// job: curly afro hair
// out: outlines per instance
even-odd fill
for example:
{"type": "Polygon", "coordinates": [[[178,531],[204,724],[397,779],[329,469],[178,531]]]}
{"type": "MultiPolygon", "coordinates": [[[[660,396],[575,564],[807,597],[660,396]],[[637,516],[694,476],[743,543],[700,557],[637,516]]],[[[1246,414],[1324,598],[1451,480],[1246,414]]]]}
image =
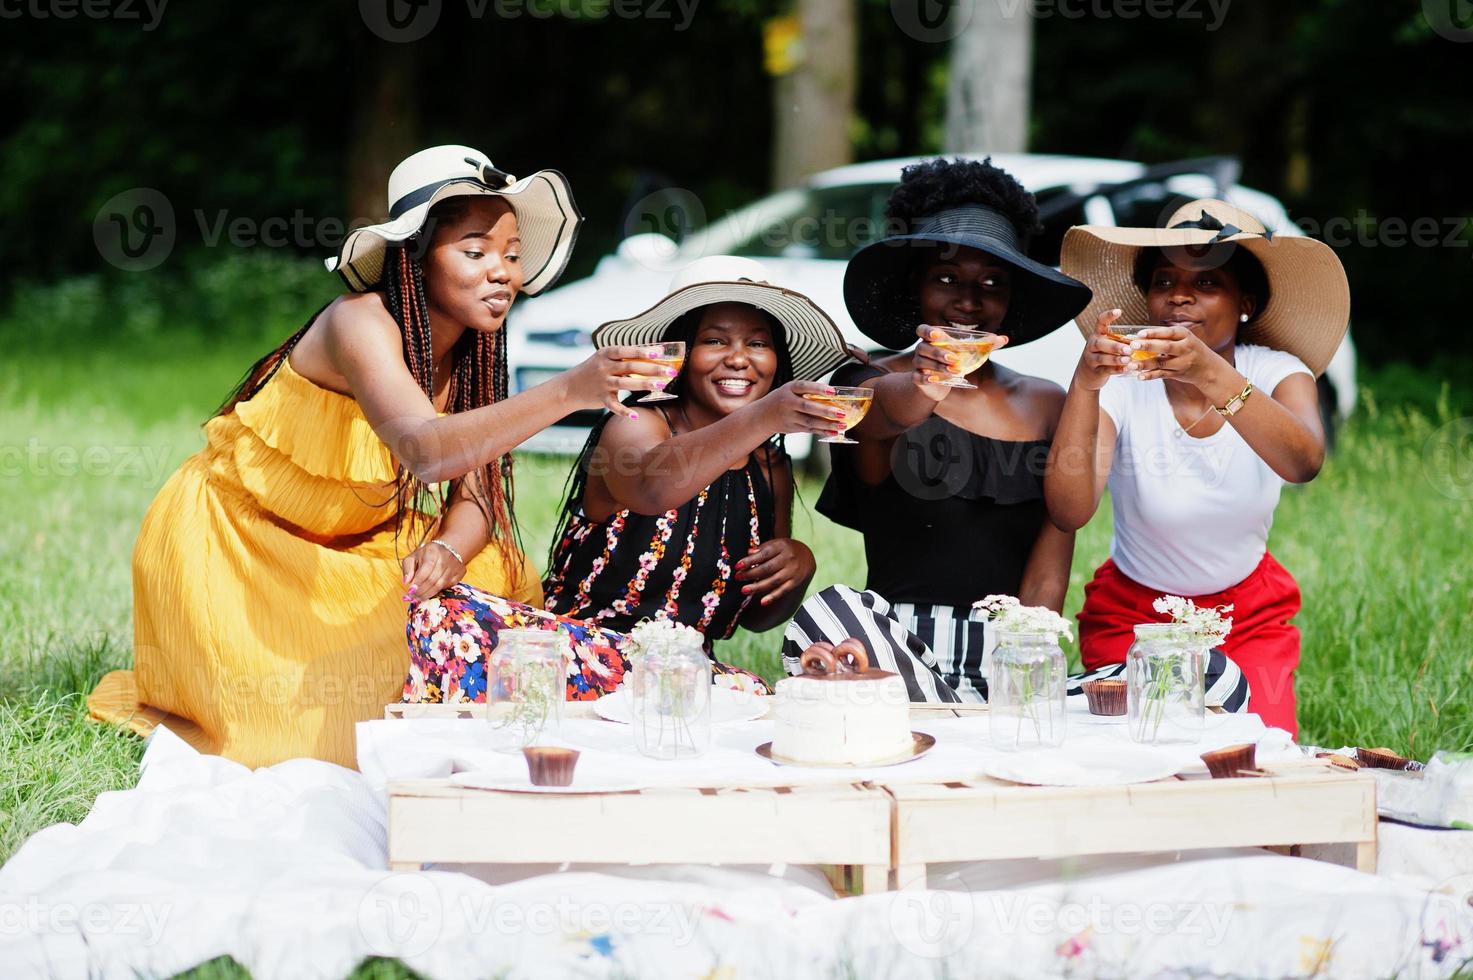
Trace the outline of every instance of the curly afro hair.
{"type": "Polygon", "coordinates": [[[946,209],[970,204],[985,206],[1007,217],[1018,233],[1020,242],[1024,248],[1031,237],[1042,230],[1037,204],[1033,196],[1012,175],[993,165],[990,156],[982,161],[938,158],[905,167],[900,182],[887,201],[886,216],[891,222],[898,222],[908,233],[917,220],[946,209]]]}

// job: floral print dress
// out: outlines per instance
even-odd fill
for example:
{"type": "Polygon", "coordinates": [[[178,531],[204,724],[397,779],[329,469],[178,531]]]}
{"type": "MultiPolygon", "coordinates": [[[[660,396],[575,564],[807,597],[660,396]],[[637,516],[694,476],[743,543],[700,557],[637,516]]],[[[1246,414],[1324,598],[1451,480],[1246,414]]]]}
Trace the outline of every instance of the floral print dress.
{"type": "MultiPolygon", "coordinates": [[[[749,600],[734,582],[735,562],[774,534],[775,508],[771,490],[754,455],[742,469],[728,471],[684,505],[659,515],[641,515],[625,509],[598,523],[577,515],[556,546],[543,609],[504,599],[462,583],[413,606],[407,628],[411,662],[402,697],[405,702],[484,702],[489,658],[501,629],[556,629],[566,642],[567,699],[592,700],[611,692],[620,685],[628,663],[618,649],[626,631],[643,619],[669,618],[697,629],[707,637],[708,654],[713,640],[730,638],[749,600]]],[[[760,676],[711,658],[716,684],[764,694],[771,692],[760,676]]]]}

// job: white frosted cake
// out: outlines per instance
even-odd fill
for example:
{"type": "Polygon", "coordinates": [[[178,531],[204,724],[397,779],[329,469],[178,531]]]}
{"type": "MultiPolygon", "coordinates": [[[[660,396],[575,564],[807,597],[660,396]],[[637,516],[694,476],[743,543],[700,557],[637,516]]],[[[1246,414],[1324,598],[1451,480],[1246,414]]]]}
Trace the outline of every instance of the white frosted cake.
{"type": "Polygon", "coordinates": [[[910,726],[910,702],[901,676],[876,671],[878,678],[852,674],[826,677],[804,675],[787,678],[776,683],[772,755],[782,760],[819,765],[858,765],[896,760],[912,751],[913,742],[910,726]]]}

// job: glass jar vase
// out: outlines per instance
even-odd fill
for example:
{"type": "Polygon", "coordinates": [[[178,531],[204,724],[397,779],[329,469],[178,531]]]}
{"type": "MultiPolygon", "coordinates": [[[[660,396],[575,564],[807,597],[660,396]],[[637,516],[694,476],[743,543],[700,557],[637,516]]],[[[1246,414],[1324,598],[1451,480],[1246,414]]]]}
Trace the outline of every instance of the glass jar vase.
{"type": "Polygon", "coordinates": [[[1153,624],[1135,625],[1135,639],[1127,653],[1126,662],[1128,730],[1134,741],[1151,744],[1196,742],[1200,739],[1204,725],[1205,707],[1205,652],[1192,636],[1175,624],[1153,624]]]}
{"type": "Polygon", "coordinates": [[[668,637],[648,642],[630,671],[628,682],[636,747],[643,754],[660,760],[701,756],[709,748],[712,735],[712,669],[699,635],[672,634],[668,637]]]}
{"type": "Polygon", "coordinates": [[[1008,750],[1059,746],[1065,739],[1066,659],[1054,634],[1001,632],[991,658],[988,687],[988,700],[992,743],[998,748],[1008,750]]]}
{"type": "Polygon", "coordinates": [[[491,725],[494,747],[500,751],[517,752],[524,748],[544,744],[559,737],[566,681],[565,655],[566,641],[558,630],[504,629],[496,633],[496,644],[490,655],[487,676],[486,716],[491,725]]]}

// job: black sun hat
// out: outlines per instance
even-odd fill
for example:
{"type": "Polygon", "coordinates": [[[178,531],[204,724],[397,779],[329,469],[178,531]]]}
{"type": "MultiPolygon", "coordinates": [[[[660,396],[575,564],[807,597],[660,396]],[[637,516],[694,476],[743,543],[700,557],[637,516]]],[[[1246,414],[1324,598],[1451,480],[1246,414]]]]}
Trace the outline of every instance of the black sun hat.
{"type": "Polygon", "coordinates": [[[885,237],[860,249],[849,261],[844,280],[844,300],[852,319],[863,333],[888,349],[905,350],[916,342],[916,328],[922,324],[917,291],[911,274],[919,249],[934,250],[964,246],[977,249],[1013,267],[1014,276],[1008,310],[1000,329],[1015,347],[1047,335],[1076,316],[1092,298],[1089,286],[1027,256],[1015,225],[1003,214],[982,204],[962,204],[914,219],[910,233],[885,237]]]}

